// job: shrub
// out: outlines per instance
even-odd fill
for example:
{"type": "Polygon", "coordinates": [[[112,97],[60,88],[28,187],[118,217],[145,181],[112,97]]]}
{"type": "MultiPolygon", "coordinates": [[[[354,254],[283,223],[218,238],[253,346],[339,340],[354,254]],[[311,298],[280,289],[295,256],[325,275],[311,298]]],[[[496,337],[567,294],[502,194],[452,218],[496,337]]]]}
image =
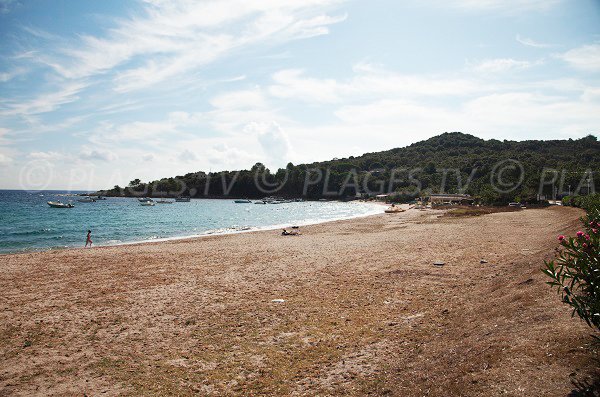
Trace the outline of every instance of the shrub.
{"type": "Polygon", "coordinates": [[[562,297],[562,301],[573,308],[572,316],[576,314],[590,326],[600,330],[600,252],[599,248],[600,232],[600,208],[593,208],[582,220],[584,224],[584,230],[578,231],[576,237],[557,236],[561,246],[555,259],[551,261],[545,261],[546,268],[542,271],[552,279],[547,283],[557,288],[562,297]]]}
{"type": "Polygon", "coordinates": [[[562,199],[563,205],[570,205],[570,206],[583,208],[586,212],[591,213],[600,210],[600,194],[599,193],[583,196],[567,196],[562,199]]]}

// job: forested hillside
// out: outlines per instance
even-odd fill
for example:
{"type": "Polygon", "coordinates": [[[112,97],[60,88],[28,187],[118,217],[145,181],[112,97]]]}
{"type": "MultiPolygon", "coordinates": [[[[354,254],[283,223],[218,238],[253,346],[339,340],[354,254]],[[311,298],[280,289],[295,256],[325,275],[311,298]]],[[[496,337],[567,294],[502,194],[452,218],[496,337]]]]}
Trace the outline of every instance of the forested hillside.
{"type": "Polygon", "coordinates": [[[257,198],[269,195],[310,198],[342,198],[355,197],[357,193],[370,194],[392,193],[399,201],[430,193],[465,193],[480,197],[484,203],[502,203],[515,200],[534,201],[539,192],[548,196],[571,193],[586,194],[588,189],[594,190],[594,178],[600,170],[600,144],[592,134],[579,140],[515,141],[484,140],[467,134],[452,131],[405,147],[358,156],[308,164],[294,165],[289,163],[285,169],[269,170],[259,163],[249,170],[208,173],[197,172],[147,183],[135,180],[125,189],[116,187],[106,192],[110,195],[189,195],[193,197],[240,197],[257,198]]]}

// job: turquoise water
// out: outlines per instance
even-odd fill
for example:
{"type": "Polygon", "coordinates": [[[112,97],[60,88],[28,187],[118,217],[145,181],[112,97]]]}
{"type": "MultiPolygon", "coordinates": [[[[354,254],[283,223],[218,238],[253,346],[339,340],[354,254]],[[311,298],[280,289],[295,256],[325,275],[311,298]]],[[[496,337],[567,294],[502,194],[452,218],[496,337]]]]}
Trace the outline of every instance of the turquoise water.
{"type": "Polygon", "coordinates": [[[111,198],[93,203],[78,203],[76,197],[63,197],[64,192],[50,191],[37,192],[15,191],[0,191],[0,253],[7,253],[68,247],[80,247],[84,245],[87,230],[91,229],[94,245],[108,245],[220,233],[226,233],[307,224],[366,215],[382,212],[382,207],[372,204],[353,202],[298,202],[274,205],[238,204],[232,200],[194,199],[187,203],[157,204],[153,207],[143,207],[135,198],[111,198]],[[45,202],[60,200],[64,202],[73,199],[74,208],[68,209],[50,208],[45,202]]]}

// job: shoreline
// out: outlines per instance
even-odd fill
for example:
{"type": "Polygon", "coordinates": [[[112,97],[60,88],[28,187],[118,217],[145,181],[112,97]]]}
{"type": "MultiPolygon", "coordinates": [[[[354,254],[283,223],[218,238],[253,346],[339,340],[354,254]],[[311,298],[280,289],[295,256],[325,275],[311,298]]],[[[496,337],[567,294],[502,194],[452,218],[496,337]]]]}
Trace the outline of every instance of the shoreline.
{"type": "MultiPolygon", "coordinates": [[[[124,246],[128,246],[142,244],[163,243],[163,242],[191,240],[214,236],[223,236],[247,233],[276,230],[285,228],[289,228],[293,225],[283,224],[277,224],[258,227],[248,227],[248,229],[238,230],[228,230],[234,227],[209,230],[203,233],[197,234],[150,239],[129,241],[98,245],[94,245],[93,248],[100,248],[124,246]]],[[[340,221],[349,220],[383,214],[384,208],[389,205],[381,202],[374,202],[360,201],[360,204],[370,205],[374,208],[380,208],[380,210],[361,214],[336,218],[313,221],[313,220],[298,223],[293,226],[308,226],[340,221]]],[[[87,249],[89,248],[73,246],[63,246],[65,247],[35,248],[14,252],[0,253],[0,257],[15,255],[23,255],[48,252],[87,249]]]]}
{"type": "Polygon", "coordinates": [[[566,395],[572,390],[571,376],[587,376],[594,368],[588,327],[570,316],[570,311],[549,287],[540,268],[556,246],[556,234],[573,234],[579,226],[580,210],[564,206],[466,217],[439,217],[444,211],[409,211],[399,214],[383,214],[306,226],[300,237],[287,237],[268,231],[86,250],[68,250],[4,256],[0,271],[0,335],[0,393],[17,396],[38,395],[246,395],[417,395],[428,389],[430,396],[488,396],[491,390],[506,390],[508,395],[566,395]],[[538,373],[553,373],[552,378],[540,377],[538,373]],[[440,259],[445,266],[433,266],[440,259]]]}

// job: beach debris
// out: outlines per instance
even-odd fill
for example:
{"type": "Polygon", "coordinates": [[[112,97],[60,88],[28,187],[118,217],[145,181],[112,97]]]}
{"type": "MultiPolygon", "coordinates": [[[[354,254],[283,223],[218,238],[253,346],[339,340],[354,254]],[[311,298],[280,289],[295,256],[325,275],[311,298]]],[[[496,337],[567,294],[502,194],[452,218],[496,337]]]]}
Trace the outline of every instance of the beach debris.
{"type": "Polygon", "coordinates": [[[270,302],[275,303],[283,303],[286,301],[283,299],[274,299],[270,302]]]}
{"type": "Polygon", "coordinates": [[[415,314],[403,317],[404,320],[409,321],[424,317],[425,313],[421,312],[415,314]]]}
{"type": "Polygon", "coordinates": [[[433,265],[438,266],[444,266],[445,264],[445,262],[441,261],[437,261],[433,262],[433,265]]]}
{"type": "Polygon", "coordinates": [[[482,264],[488,263],[488,261],[483,259],[481,259],[480,262],[482,264]]]}
{"type": "Polygon", "coordinates": [[[531,284],[535,281],[532,278],[528,278],[527,280],[517,283],[520,285],[526,285],[531,284]]]}

